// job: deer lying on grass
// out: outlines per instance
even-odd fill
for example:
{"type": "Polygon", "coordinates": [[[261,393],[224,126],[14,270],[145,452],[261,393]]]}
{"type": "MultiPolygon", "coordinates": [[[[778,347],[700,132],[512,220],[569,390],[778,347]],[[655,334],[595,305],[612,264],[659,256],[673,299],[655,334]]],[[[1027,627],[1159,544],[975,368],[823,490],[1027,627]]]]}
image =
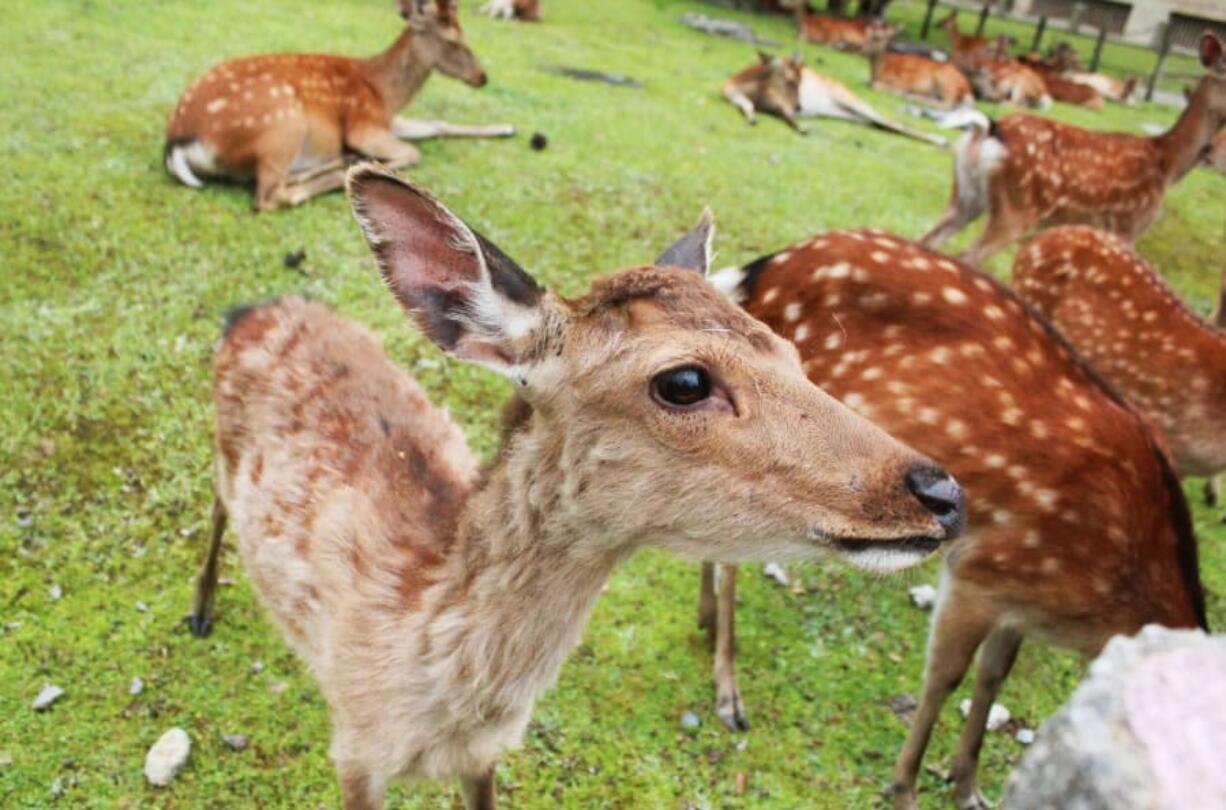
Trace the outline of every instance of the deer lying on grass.
{"type": "Polygon", "coordinates": [[[1013,266],[1014,284],[1020,296],[1049,320],[1106,379],[1161,427],[1181,474],[1211,477],[1226,469],[1226,333],[1192,312],[1154,269],[1120,238],[1083,226],[1066,226],[1041,233],[1020,250],[1013,266]]]}
{"type": "Polygon", "coordinates": [[[874,89],[903,96],[912,100],[946,109],[952,109],[973,104],[973,91],[968,81],[955,66],[914,53],[893,53],[888,51],[888,38],[881,32],[870,29],[862,52],[869,58],[871,83],[874,89]]]}
{"type": "Polygon", "coordinates": [[[481,474],[461,432],[410,377],[387,361],[372,336],[316,304],[294,299],[253,309],[232,320],[216,357],[217,479],[213,534],[190,626],[200,636],[211,629],[221,536],[229,515],[249,577],[293,648],[305,659],[329,703],[334,726],[332,745],[346,810],[378,808],[390,778],[462,778],[469,808],[494,807],[494,759],[522,736],[536,696],[553,682],[613,567],[643,545],[721,561],[835,554],[869,569],[894,570],[920,562],[957,532],[963,518],[962,492],[949,476],[807,382],[793,348],[726,300],[704,279],[713,235],[709,215],[651,266],[603,278],[580,300],[565,300],[545,292],[508,257],[427,194],[371,167],[348,175],[353,206],[388,286],[425,335],[450,354],[508,375],[518,387],[514,421],[497,462],[481,474]]]}
{"type": "Polygon", "coordinates": [[[1103,97],[1091,86],[1075,82],[1065,78],[1060,71],[1051,67],[1046,60],[1036,56],[1026,55],[1018,60],[1039,75],[1053,100],[1100,110],[1103,105],[1103,97]]]}
{"type": "Polygon", "coordinates": [[[1200,60],[1208,71],[1198,84],[1187,107],[1169,131],[1153,138],[1126,134],[1094,132],[1046,119],[1021,114],[1008,116],[986,130],[967,131],[956,147],[953,192],[945,215],[921,240],[925,245],[936,248],[986,211],[990,216],[985,230],[962,256],[968,263],[977,264],[1034,228],[1062,224],[1089,224],[1116,233],[1130,241],[1135,240],[1155,218],[1167,188],[1194,167],[1226,120],[1226,61],[1221,40],[1207,32],[1200,40],[1200,60]]]}
{"type": "Polygon", "coordinates": [[[995,47],[954,54],[952,62],[964,73],[979,99],[1045,109],[1050,106],[1052,99],[1048,92],[1044,79],[1034,70],[1009,56],[1006,37],[998,37],[995,47]]]}
{"type": "MultiPolygon", "coordinates": [[[[1190,516],[1177,477],[1149,424],[1096,376],[1042,319],[1028,311],[1014,293],[985,275],[919,245],[878,231],[826,233],[714,278],[716,285],[733,293],[750,313],[796,344],[809,378],[887,431],[946,464],[966,489],[969,508],[966,532],[946,552],[929,643],[922,698],[894,771],[894,807],[916,808],[916,774],[940,708],[962,679],[978,649],[980,664],[971,710],[951,768],[959,808],[986,808],[976,786],[977,763],[988,711],[1026,635],[1093,656],[1114,633],[1133,633],[1151,621],[1175,627],[1205,626],[1205,616],[1190,516]]],[[[724,659],[715,666],[719,694],[740,696],[732,671],[733,585],[701,599],[700,606],[716,601],[724,659]]]]}
{"type": "Polygon", "coordinates": [[[826,117],[860,123],[943,147],[948,144],[944,138],[917,131],[883,117],[870,105],[859,98],[840,82],[810,69],[797,57],[788,59],[759,52],[759,62],[737,73],[722,88],[722,95],[741,110],[750,124],[756,123],[756,110],[779,116],[800,133],[804,131],[796,119],[826,117]]]}
{"type": "Polygon", "coordinates": [[[864,18],[850,18],[813,12],[809,8],[807,2],[796,7],[795,17],[800,39],[811,43],[824,45],[842,50],[863,51],[871,30],[887,41],[893,38],[899,29],[878,19],[864,18]]]}
{"type": "Polygon", "coordinates": [[[539,0],[489,0],[479,10],[493,18],[506,20],[513,19],[532,22],[540,21],[539,0]]]}
{"type": "Polygon", "coordinates": [[[1062,76],[1068,80],[1094,89],[1101,97],[1124,104],[1132,104],[1134,95],[1139,86],[1139,79],[1135,75],[1120,79],[1099,73],[1092,73],[1074,70],[1065,72],[1062,76]]]}
{"type": "Polygon", "coordinates": [[[297,205],[317,195],[339,189],[344,185],[346,158],[356,154],[381,161],[391,169],[415,165],[421,156],[415,147],[400,140],[448,136],[503,137],[515,133],[511,126],[461,127],[438,121],[413,121],[395,115],[413,99],[434,69],[479,88],[486,84],[487,76],[465,41],[452,0],[439,0],[432,11],[425,0],[401,0],[400,7],[408,26],[386,52],[365,60],[326,55],[283,54],[240,58],[220,64],[197,78],[183,95],[168,124],[164,164],[185,186],[203,188],[202,177],[256,183],[255,206],[260,210],[297,205]]]}
{"type": "Polygon", "coordinates": [[[994,43],[987,37],[975,35],[963,35],[959,30],[957,21],[958,11],[952,11],[938,23],[937,27],[945,31],[950,41],[952,55],[956,57],[969,55],[988,50],[994,43]]]}

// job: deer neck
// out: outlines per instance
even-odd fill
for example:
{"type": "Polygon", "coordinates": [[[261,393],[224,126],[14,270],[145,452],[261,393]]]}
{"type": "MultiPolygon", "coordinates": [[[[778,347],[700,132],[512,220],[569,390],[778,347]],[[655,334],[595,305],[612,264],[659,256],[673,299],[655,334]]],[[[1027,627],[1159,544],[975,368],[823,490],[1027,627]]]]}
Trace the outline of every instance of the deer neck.
{"type": "Polygon", "coordinates": [[[1221,288],[1219,295],[1219,300],[1214,319],[1214,323],[1219,329],[1226,330],[1226,270],[1223,270],[1221,288]]]}
{"type": "Polygon", "coordinates": [[[1198,163],[1222,123],[1208,111],[1208,89],[1202,82],[1190,99],[1188,104],[1172,128],[1154,140],[1163,156],[1163,167],[1169,183],[1178,181],[1198,163]]]}
{"type": "Polygon", "coordinates": [[[479,692],[471,697],[487,719],[521,710],[554,681],[567,654],[579,642],[591,612],[613,568],[630,554],[634,546],[593,528],[566,508],[569,471],[575,468],[555,434],[541,430],[535,413],[516,435],[464,507],[457,526],[450,591],[441,601],[454,603],[457,622],[434,622],[436,636],[430,648],[458,653],[458,666],[452,670],[461,688],[479,692]]]}
{"type": "Polygon", "coordinates": [[[384,101],[390,116],[402,109],[415,97],[430,75],[433,66],[422,64],[416,60],[412,48],[413,33],[411,26],[407,26],[391,46],[383,52],[361,62],[362,72],[384,101]]]}

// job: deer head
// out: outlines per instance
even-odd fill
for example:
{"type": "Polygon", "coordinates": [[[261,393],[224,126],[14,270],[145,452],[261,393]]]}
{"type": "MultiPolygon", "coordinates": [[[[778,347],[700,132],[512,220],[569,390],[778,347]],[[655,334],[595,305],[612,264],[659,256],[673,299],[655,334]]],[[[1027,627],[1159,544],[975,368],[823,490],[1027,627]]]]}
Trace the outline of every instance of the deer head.
{"type": "Polygon", "coordinates": [[[1206,31],[1201,37],[1199,44],[1199,56],[1206,73],[1193,91],[1190,103],[1195,103],[1199,100],[1204,103],[1210,127],[1216,132],[1226,123],[1226,47],[1216,35],[1206,31]]]}
{"type": "Polygon", "coordinates": [[[759,50],[760,69],[761,67],[759,106],[784,112],[788,115],[795,115],[799,105],[799,91],[804,62],[797,54],[789,58],[775,56],[759,50]]]}
{"type": "Polygon", "coordinates": [[[960,529],[964,511],[962,491],[944,472],[807,382],[794,347],[733,305],[705,280],[713,229],[709,214],[652,265],[599,278],[584,297],[569,301],[543,290],[505,254],[426,193],[371,166],[351,170],[348,185],[357,218],[377,258],[385,282],[423,333],[444,351],[508,376],[531,413],[528,425],[512,435],[503,463],[514,466],[518,456],[564,472],[564,503],[542,504],[542,520],[566,520],[576,543],[596,553],[605,548],[653,544],[696,558],[725,561],[834,552],[868,569],[893,570],[919,561],[960,529]]]}
{"type": "Polygon", "coordinates": [[[443,74],[460,80],[474,87],[483,87],[488,81],[486,73],[468,45],[458,19],[453,0],[398,0],[398,6],[402,17],[406,19],[412,31],[409,61],[420,66],[436,69],[443,74]]]}

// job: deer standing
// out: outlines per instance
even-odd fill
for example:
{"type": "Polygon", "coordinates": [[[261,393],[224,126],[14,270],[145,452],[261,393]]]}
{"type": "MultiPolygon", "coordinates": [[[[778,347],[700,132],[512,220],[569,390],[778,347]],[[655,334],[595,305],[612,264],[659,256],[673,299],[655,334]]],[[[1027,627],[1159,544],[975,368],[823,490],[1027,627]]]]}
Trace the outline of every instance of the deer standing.
{"type": "Polygon", "coordinates": [[[401,36],[384,52],[369,59],[307,54],[280,54],[240,58],[217,65],[196,79],[184,93],[170,119],[166,133],[165,164],[169,172],[189,187],[202,188],[202,177],[255,183],[255,204],[259,211],[294,205],[343,186],[347,157],[359,155],[378,160],[393,169],[415,165],[421,157],[417,149],[402,140],[446,136],[502,137],[515,133],[511,126],[465,127],[438,121],[413,121],[397,115],[416,95],[434,69],[479,88],[487,84],[486,74],[467,44],[452,0],[438,0],[432,11],[427,0],[399,0],[407,24],[401,36]]]}
{"type": "Polygon", "coordinates": [[[479,9],[484,13],[495,19],[509,20],[514,19],[522,21],[535,22],[540,21],[541,17],[539,7],[539,0],[490,0],[479,9]]]}
{"type": "Polygon", "coordinates": [[[878,19],[866,18],[850,18],[813,12],[809,8],[807,2],[796,6],[795,15],[799,38],[804,41],[827,46],[842,50],[862,51],[871,31],[878,31],[880,36],[888,40],[897,34],[898,29],[878,19]]]}
{"type": "Polygon", "coordinates": [[[1001,248],[1035,228],[1061,224],[1089,224],[1118,234],[1130,241],[1135,240],[1155,218],[1167,188],[1193,169],[1226,120],[1226,61],[1221,40],[1207,32],[1200,40],[1200,58],[1207,71],[1193,92],[1190,102],[1170,130],[1156,137],[1094,132],[1042,118],[1019,114],[1006,117],[987,129],[968,130],[956,146],[953,191],[946,213],[921,241],[927,246],[938,247],[987,210],[989,217],[985,230],[962,255],[968,263],[978,264],[1001,248]]]}
{"type": "Polygon", "coordinates": [[[887,50],[889,37],[882,31],[870,30],[862,51],[869,59],[872,88],[946,109],[952,109],[973,104],[973,91],[968,81],[955,66],[914,53],[892,53],[887,50]]]}
{"type": "Polygon", "coordinates": [[[656,262],[602,279],[580,300],[565,300],[545,292],[508,257],[427,194],[380,170],[360,166],[348,175],[354,210],[389,288],[425,335],[443,350],[506,375],[517,384],[516,406],[499,459],[481,474],[461,432],[408,375],[391,364],[367,332],[299,298],[259,307],[233,318],[216,356],[217,458],[213,532],[190,625],[197,636],[210,632],[223,529],[229,516],[249,578],[289,642],[309,666],[329,703],[334,729],[332,745],[346,810],[378,809],[390,778],[461,778],[470,809],[494,807],[494,759],[522,736],[536,696],[553,682],[614,566],[645,545],[723,561],[834,554],[870,569],[893,570],[920,562],[960,529],[964,507],[960,487],[940,470],[807,382],[793,348],[722,297],[705,279],[712,233],[709,214],[656,262]]]}
{"type": "Polygon", "coordinates": [[[942,147],[948,145],[944,138],[917,131],[885,118],[841,83],[834,79],[811,70],[797,57],[788,59],[759,52],[759,62],[737,73],[722,88],[722,95],[741,110],[750,124],[755,124],[757,109],[778,116],[799,131],[804,132],[796,118],[828,117],[867,125],[942,147]]]}
{"type": "MultiPolygon", "coordinates": [[[[916,808],[916,775],[940,708],[965,675],[978,649],[980,661],[971,710],[952,765],[958,807],[986,808],[976,784],[977,763],[989,709],[1026,635],[1093,656],[1113,634],[1133,633],[1151,621],[1174,627],[1205,626],[1205,614],[1189,511],[1176,475],[1148,422],[1108,388],[1047,323],[1027,309],[1014,293],[982,273],[912,242],[872,230],[823,234],[712,279],[739,299],[749,313],[795,343],[810,379],[876,424],[947,465],[967,491],[967,530],[944,554],[920,704],[893,772],[894,807],[916,808]]],[[[717,604],[717,690],[741,708],[732,657],[733,584],[700,599],[700,617],[717,604]]]]}
{"type": "Polygon", "coordinates": [[[953,11],[938,23],[937,27],[945,31],[950,41],[952,54],[957,57],[988,50],[993,42],[987,37],[975,35],[963,35],[959,30],[957,22],[958,11],[953,11]]]}

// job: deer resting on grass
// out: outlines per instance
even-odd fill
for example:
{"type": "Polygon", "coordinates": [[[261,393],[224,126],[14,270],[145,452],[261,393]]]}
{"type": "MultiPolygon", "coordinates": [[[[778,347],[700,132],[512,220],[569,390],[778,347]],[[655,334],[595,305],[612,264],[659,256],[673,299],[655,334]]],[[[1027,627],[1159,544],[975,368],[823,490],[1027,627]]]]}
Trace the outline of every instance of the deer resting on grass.
{"type": "Polygon", "coordinates": [[[232,319],[215,360],[217,477],[212,539],[190,625],[198,636],[211,629],[222,532],[230,520],[249,578],[286,638],[317,679],[330,707],[334,730],[331,748],[346,810],[377,809],[392,778],[461,778],[469,809],[494,807],[494,760],[523,736],[536,696],[554,681],[614,566],[645,545],[666,548],[693,558],[726,561],[833,554],[870,569],[895,570],[920,562],[958,532],[963,518],[962,490],[944,472],[807,382],[793,348],[720,295],[705,279],[712,233],[709,214],[655,263],[602,278],[579,300],[566,300],[544,291],[508,257],[429,195],[378,169],[359,167],[348,176],[353,207],[388,287],[422,332],[444,351],[511,377],[518,391],[513,419],[498,459],[482,473],[459,430],[410,377],[388,361],[371,335],[314,303],[293,299],[255,308],[232,319]]]}
{"type": "Polygon", "coordinates": [[[978,265],[1001,248],[1038,227],[1066,224],[1090,224],[1134,242],[1155,218],[1167,189],[1197,165],[1226,121],[1226,60],[1221,39],[1207,32],[1200,39],[1200,61],[1207,71],[1192,93],[1190,101],[1170,130],[1155,137],[1095,132],[1043,118],[1020,114],[1008,116],[985,129],[979,127],[964,134],[956,147],[953,192],[945,215],[921,240],[927,246],[938,247],[986,211],[989,218],[985,230],[962,255],[963,260],[978,265]]]}
{"type": "MultiPolygon", "coordinates": [[[[1098,377],[1046,322],[1026,308],[1015,294],[989,277],[929,249],[877,230],[826,233],[715,277],[715,283],[741,300],[747,311],[796,344],[809,379],[881,427],[948,466],[967,490],[968,527],[945,553],[933,617],[921,700],[893,772],[894,807],[905,810],[916,808],[916,776],[940,709],[980,653],[971,710],[951,765],[955,799],[962,810],[985,808],[975,776],[989,708],[1007,677],[1024,635],[1094,656],[1113,634],[1133,634],[1148,622],[1177,627],[1206,626],[1190,513],[1174,470],[1149,423],[1098,377]]],[[[706,575],[699,613],[717,628],[716,676],[719,699],[740,706],[733,657],[734,574],[728,571],[716,596],[706,575]]]]}
{"type": "Polygon", "coordinates": [[[419,150],[402,140],[447,136],[503,137],[515,134],[512,126],[464,127],[440,121],[414,121],[396,115],[415,97],[434,69],[479,88],[487,84],[486,74],[467,44],[452,0],[400,0],[401,13],[408,22],[402,34],[385,52],[368,59],[308,54],[283,54],[247,57],[224,62],[198,77],[184,93],[170,119],[166,133],[165,164],[169,172],[186,185],[201,189],[205,177],[255,184],[255,205],[260,211],[293,205],[343,187],[347,158],[358,155],[377,160],[394,169],[418,164],[419,150]]]}

